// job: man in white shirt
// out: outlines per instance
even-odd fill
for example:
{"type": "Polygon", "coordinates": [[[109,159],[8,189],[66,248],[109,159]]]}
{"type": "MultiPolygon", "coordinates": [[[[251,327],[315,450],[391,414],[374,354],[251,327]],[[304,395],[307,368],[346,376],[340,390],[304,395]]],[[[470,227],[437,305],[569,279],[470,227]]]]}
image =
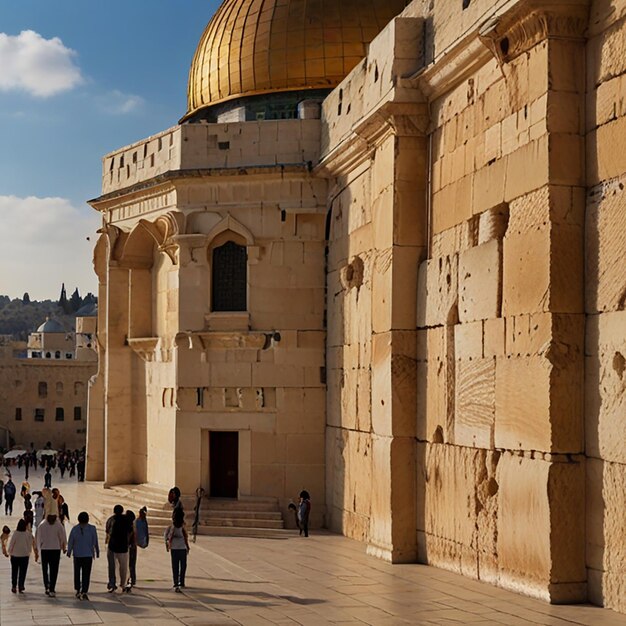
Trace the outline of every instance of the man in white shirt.
{"type": "Polygon", "coordinates": [[[38,526],[35,539],[36,545],[40,552],[44,584],[46,596],[55,597],[55,590],[58,573],[61,551],[65,554],[67,543],[66,533],[64,527],[58,519],[56,515],[48,515],[46,519],[38,526]]]}

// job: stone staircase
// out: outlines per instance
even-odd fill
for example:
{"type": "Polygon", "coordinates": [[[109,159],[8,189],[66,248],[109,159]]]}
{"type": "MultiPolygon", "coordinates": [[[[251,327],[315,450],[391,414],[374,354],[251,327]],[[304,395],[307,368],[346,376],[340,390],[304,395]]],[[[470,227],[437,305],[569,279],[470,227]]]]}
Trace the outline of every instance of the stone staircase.
{"type": "MultiPolygon", "coordinates": [[[[284,521],[275,498],[244,497],[240,499],[217,499],[204,497],[201,502],[198,535],[227,536],[273,537],[293,533],[284,529],[284,521]]],[[[171,521],[171,508],[167,501],[168,489],[158,485],[144,484],[140,485],[122,485],[100,490],[97,500],[98,504],[92,514],[96,522],[102,525],[112,513],[114,505],[119,504],[136,512],[143,506],[147,506],[150,531],[152,536],[161,536],[171,521]]],[[[196,500],[192,497],[182,497],[183,505],[187,514],[185,519],[190,533],[194,521],[196,500]]]]}

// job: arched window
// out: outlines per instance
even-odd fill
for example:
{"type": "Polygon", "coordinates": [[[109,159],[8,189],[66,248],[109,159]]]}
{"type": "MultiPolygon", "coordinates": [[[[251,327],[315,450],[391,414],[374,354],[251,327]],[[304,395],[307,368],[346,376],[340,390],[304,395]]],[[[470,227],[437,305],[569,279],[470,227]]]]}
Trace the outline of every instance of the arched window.
{"type": "Polygon", "coordinates": [[[212,254],[212,280],[211,284],[212,298],[212,311],[247,311],[247,252],[245,246],[239,245],[232,241],[228,241],[222,245],[213,249],[212,254]]]}

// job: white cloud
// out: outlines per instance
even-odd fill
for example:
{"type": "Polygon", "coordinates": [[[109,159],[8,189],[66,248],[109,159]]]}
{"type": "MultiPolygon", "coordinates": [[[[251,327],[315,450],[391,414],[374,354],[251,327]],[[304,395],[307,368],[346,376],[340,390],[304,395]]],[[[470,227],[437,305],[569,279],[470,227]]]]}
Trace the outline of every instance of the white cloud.
{"type": "Polygon", "coordinates": [[[98,103],[101,110],[106,113],[113,115],[123,115],[135,112],[143,106],[144,100],[139,96],[131,94],[126,94],[118,90],[114,90],[106,94],[98,97],[98,103]]]}
{"type": "Polygon", "coordinates": [[[57,298],[62,281],[71,291],[76,285],[83,296],[89,291],[96,293],[97,279],[93,271],[92,254],[96,238],[95,231],[100,225],[100,215],[89,207],[78,209],[67,199],[50,197],[46,198],[30,197],[0,196],[0,293],[19,298],[27,290],[33,299],[57,298]]]}
{"type": "Polygon", "coordinates": [[[32,30],[27,30],[14,37],[0,32],[0,91],[21,90],[38,97],[47,97],[71,89],[83,81],[79,67],[75,63],[76,52],[65,46],[59,38],[46,39],[32,30]]]}

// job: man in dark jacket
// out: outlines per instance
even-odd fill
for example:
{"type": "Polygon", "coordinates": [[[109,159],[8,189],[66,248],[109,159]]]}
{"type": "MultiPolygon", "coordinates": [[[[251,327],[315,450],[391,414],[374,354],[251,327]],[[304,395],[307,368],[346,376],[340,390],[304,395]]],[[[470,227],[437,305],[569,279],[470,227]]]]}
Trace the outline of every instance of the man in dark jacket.
{"type": "Polygon", "coordinates": [[[13,502],[15,498],[16,492],[16,488],[10,476],[4,486],[5,508],[5,515],[12,516],[13,506],[13,502]]]}
{"type": "Polygon", "coordinates": [[[129,544],[132,539],[132,525],[128,523],[128,518],[124,514],[124,508],[119,504],[114,507],[114,515],[107,520],[106,525],[106,537],[108,569],[108,581],[107,588],[110,593],[114,592],[117,588],[116,581],[116,569],[119,568],[119,575],[120,585],[123,591],[127,581],[127,577],[129,560],[129,544]]]}

